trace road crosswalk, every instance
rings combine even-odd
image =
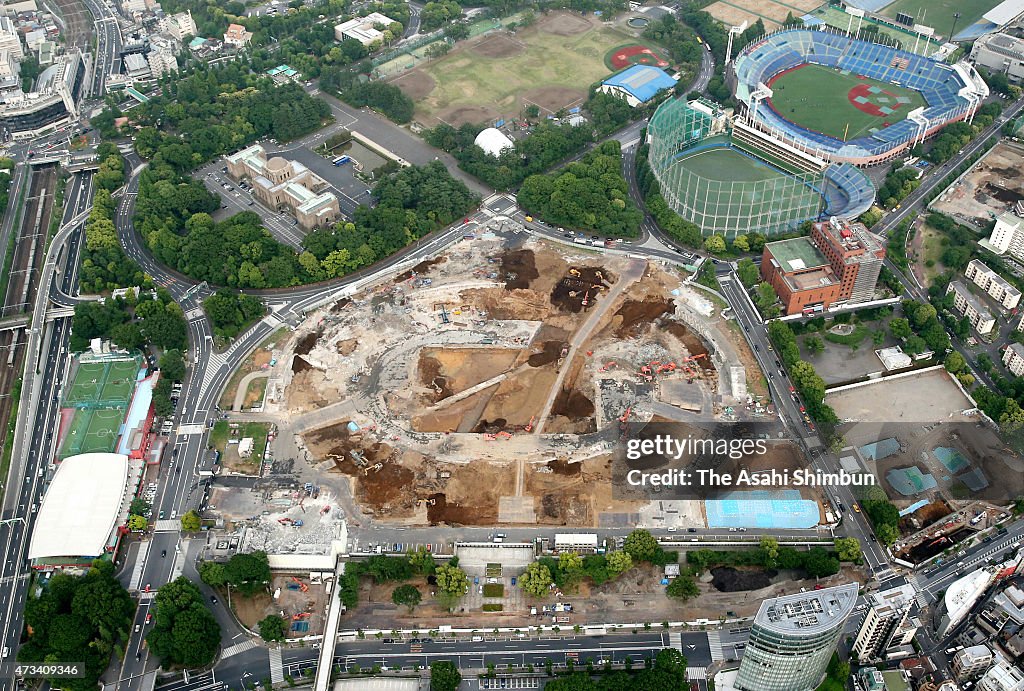
[[[712,661],[720,661],[724,659],[723,651],[720,632],[716,630],[712,630],[707,632],[708,639]]]
[[[270,672],[271,682],[277,684],[284,681],[284,676],[282,660],[282,653],[280,647],[273,647],[269,649]]]
[[[225,648],[222,653],[222,658],[228,658],[251,649],[257,647],[255,643],[249,639]]]

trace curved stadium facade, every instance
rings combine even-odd
[[[963,61],[951,65],[890,46],[852,38],[840,32],[804,29],[786,29],[767,35],[745,47],[736,57],[731,67],[736,97],[748,123],[795,147],[813,154],[827,161],[866,166],[892,160],[950,123],[970,118],[988,95],[988,87],[973,67]],[[810,130],[786,119],[766,102],[771,94],[766,85],[778,75],[806,64],[820,65],[920,92],[927,105],[910,113],[908,117],[868,135],[845,141]]]

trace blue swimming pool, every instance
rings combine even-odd
[[[708,528],[726,528],[735,527],[758,528],[803,529],[815,527],[819,522],[820,514],[817,501],[802,499],[798,490],[759,490],[743,491],[737,490],[728,493],[721,498],[705,501]]]

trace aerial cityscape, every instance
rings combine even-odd
[[[433,691],[527,689],[554,691],[1024,691],[1024,0],[344,0],[0,0],[0,689],[95,691]]]

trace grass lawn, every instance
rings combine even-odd
[[[234,423],[228,420],[219,420],[215,424],[210,436],[210,442],[221,454],[221,464],[230,469],[244,472],[252,469],[252,465],[262,461],[267,444],[267,438],[270,427],[269,423],[250,422],[240,423]],[[253,437],[253,448],[251,456],[244,460],[238,456],[238,441],[247,437]]]
[[[547,92],[545,99],[534,93],[534,101],[543,108],[562,108],[574,99],[585,100],[587,87],[611,74],[604,60],[608,50],[636,40],[621,31],[601,26],[594,26],[579,34],[567,36],[545,31],[542,26],[531,26],[512,35],[491,34],[442,58],[426,63],[421,69],[434,83],[434,88],[424,95],[416,94],[417,88],[414,82],[423,80],[418,70],[401,75],[394,83],[415,98],[417,119],[426,120],[441,116],[447,121],[456,122],[455,112],[460,108],[491,117],[511,117],[519,114],[523,97],[542,90]],[[489,49],[500,44],[518,53],[512,55],[500,54],[489,58]],[[565,103],[554,103],[563,97]]]
[[[826,331],[821,334],[824,339],[830,342],[853,347],[860,346],[863,341],[871,335],[871,330],[862,325],[857,324],[852,334],[837,334]]]
[[[808,212],[804,218],[813,215],[820,205],[821,197],[819,193],[798,179],[732,148],[717,147],[698,151],[684,157],[676,164],[712,182],[708,191],[704,185],[694,185],[685,191],[687,207],[700,210],[707,216],[707,222],[713,224],[717,232],[727,229],[726,236],[732,236],[745,232],[750,226],[749,218],[780,219],[780,214],[786,218],[798,216],[804,211]],[[733,187],[733,183],[750,183],[749,185]]]
[[[886,16],[895,18],[897,13],[904,13],[912,16],[921,24],[935,28],[936,32],[943,36],[947,36],[953,24],[953,12],[959,12],[961,16],[956,22],[957,32],[966,28],[978,20],[987,12],[999,4],[1000,0],[896,0],[881,12]]]
[[[940,259],[943,249],[941,233],[928,225],[924,225],[919,228],[921,235],[923,254],[921,258],[921,265],[923,269],[926,285],[930,283],[946,269]],[[929,261],[933,262],[932,266],[927,265]]]
[[[915,108],[926,105],[925,99],[919,92],[872,79],[860,78],[852,74],[817,65],[807,65],[788,72],[773,80],[771,86],[774,91],[771,106],[783,117],[800,126],[842,140],[849,140],[868,135],[873,131],[906,119],[906,114]],[[896,109],[892,114],[876,115],[861,110],[850,101],[849,92],[856,87],[873,87],[881,92],[870,97],[874,103]]]

